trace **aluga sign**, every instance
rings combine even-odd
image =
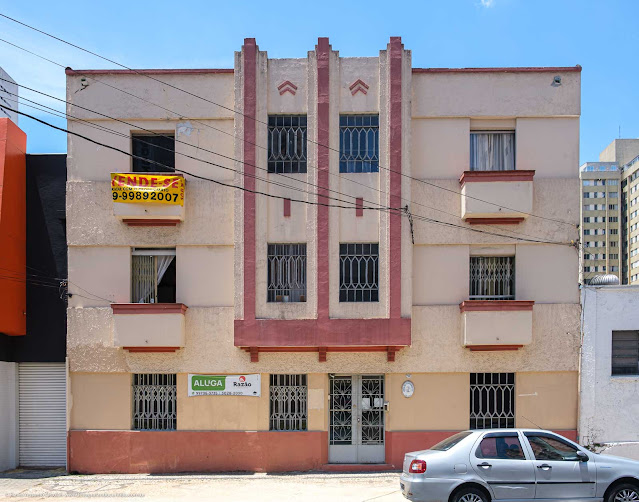
[[[259,397],[261,394],[261,383],[260,374],[246,375],[212,375],[188,374],[188,396],[201,396],[206,395],[221,396],[225,395],[234,396],[252,396]]]

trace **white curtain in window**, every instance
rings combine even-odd
[[[515,134],[512,132],[473,132],[470,136],[470,167],[471,171],[490,171],[515,170]]]
[[[157,284],[161,284],[160,283],[163,277],[168,268],[175,257],[174,255],[164,255],[160,256],[157,256]]]

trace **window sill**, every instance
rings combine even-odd
[[[127,314],[185,314],[188,307],[182,303],[112,303],[111,306],[113,313],[118,315]]]

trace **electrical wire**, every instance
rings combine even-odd
[[[237,110],[218,103],[209,99],[169,83],[145,73],[139,71],[75,44],[25,23],[4,14],[0,13],[0,16],[18,24],[75,48],[140,75],[155,81],[161,84],[212,104],[249,119],[268,126],[268,123],[260,120],[255,117],[251,117]],[[561,220],[546,217],[510,208],[506,206],[467,195],[460,192],[437,185],[431,182],[414,177],[402,172],[385,167],[380,164],[379,168],[408,178],[414,181],[422,183],[463,197],[521,213],[529,216],[575,227],[575,224]],[[339,150],[307,138],[307,141],[339,153]]]

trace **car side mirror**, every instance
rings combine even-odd
[[[588,462],[589,458],[588,455],[581,451],[577,451],[577,457],[580,462]]]

